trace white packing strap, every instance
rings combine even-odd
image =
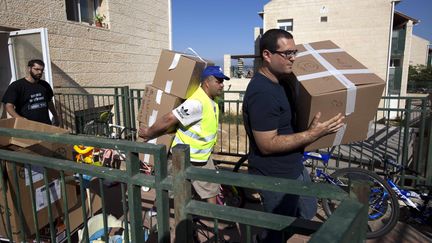
[[[167,93],[171,93],[172,86],[173,82],[173,80],[167,80],[166,82],[164,91]]]
[[[153,110],[151,115],[150,116],[148,120],[148,126],[150,127],[155,123],[158,113],[158,111],[157,110]]]
[[[308,80],[313,79],[325,77],[333,75],[334,74],[330,71],[322,71],[324,72],[320,72],[311,74],[297,76],[298,81]],[[345,70],[339,70],[341,74],[345,75],[346,74],[364,74],[371,73],[371,71],[367,69],[347,69]]]
[[[149,163],[150,158],[150,154],[144,154],[144,156],[143,161],[147,163]]]
[[[207,66],[207,62],[203,59],[202,59],[198,53],[194,51],[191,47],[186,48],[191,51],[195,56],[199,58],[202,62],[206,63]]]
[[[163,91],[158,89],[157,92],[155,100],[156,103],[160,105],[161,104],[161,100],[163,92]]]
[[[174,57],[169,68],[167,69],[170,70],[175,69],[179,62],[181,55],[182,54],[176,53],[174,56]]]
[[[333,142],[333,146],[340,145],[342,142],[342,140],[344,136],[344,134],[346,130],[347,125],[345,124],[336,132],[334,141]]]
[[[342,52],[344,51],[340,48],[336,48],[332,49],[327,49],[313,50],[317,53],[329,53]],[[296,57],[299,57],[311,54],[312,53],[308,50],[304,51],[299,53],[297,53]]]
[[[202,58],[198,55],[198,53],[194,51],[191,47],[186,48],[191,51],[194,55],[190,55],[177,53],[175,54],[173,59],[168,70],[171,70],[176,68],[180,60],[181,56],[189,56],[193,57],[194,56],[198,57],[201,61],[205,63],[205,66],[207,66],[207,62]]]
[[[143,161],[147,163],[149,163],[150,159],[150,156],[152,155],[148,154],[144,154],[144,156]],[[154,144],[158,143],[157,142],[157,138],[155,138],[153,139],[148,141],[147,143]]]
[[[315,50],[308,44],[304,44],[304,46],[309,53],[322,65],[327,69],[330,75],[334,75],[336,79],[338,79],[347,89],[347,97],[345,115],[348,115],[354,112],[355,107],[356,93],[356,86],[338,70],[326,60]],[[312,75],[310,75],[310,77],[315,77]]]

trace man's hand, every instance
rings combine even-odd
[[[145,127],[140,127],[138,133],[139,137],[143,138],[144,140],[144,142],[148,142],[150,140],[149,137],[149,128]]]
[[[311,137],[313,141],[325,135],[337,132],[344,124],[343,121],[345,117],[339,113],[339,114],[328,120],[323,122],[318,121],[321,117],[321,112],[318,112],[315,116],[308,130],[307,131]]]

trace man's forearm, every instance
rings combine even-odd
[[[268,139],[264,140],[267,142],[258,145],[259,149],[262,153],[267,155],[293,151],[297,149],[301,148],[311,143],[317,139],[311,135],[308,131],[297,133],[284,135],[276,134]],[[259,132],[254,131],[255,137]]]
[[[169,128],[176,125],[179,121],[178,120],[172,113],[168,113],[161,118],[156,121],[152,126],[148,128],[144,128],[140,129],[139,134],[139,136],[143,138],[145,142],[146,141],[147,141],[160,136],[167,132]]]
[[[49,111],[50,111],[55,119],[58,119],[58,115],[54,104],[52,101],[48,103],[48,107]]]
[[[14,118],[24,118],[15,111],[15,106],[13,104],[9,103],[5,104],[5,109],[10,116]]]

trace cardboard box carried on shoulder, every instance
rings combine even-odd
[[[36,231],[34,223],[31,202],[31,194],[30,177],[32,178],[34,193],[36,204],[36,215],[40,229],[49,223],[48,212],[48,203],[46,199],[46,189],[44,181],[43,168],[36,166],[31,167],[31,174],[28,167],[22,163],[15,163],[4,161],[0,164],[3,168],[3,176],[4,180],[0,184],[0,192],[5,186],[6,192],[6,197],[0,200],[1,213],[0,232],[0,236],[7,237],[6,210],[5,202],[7,202],[10,221],[12,229],[12,240],[19,241],[20,232],[23,230],[27,236],[33,235]],[[44,142],[27,139],[16,138],[8,136],[0,136],[0,146],[2,149],[71,160],[72,156],[72,145]],[[49,183],[52,215],[54,219],[62,215],[64,211],[59,171],[48,169],[46,171]],[[24,119],[9,118],[0,120],[0,127],[47,132],[48,133],[68,133],[68,130]],[[77,203],[76,185],[67,183],[66,186],[66,193],[69,205],[70,206]],[[20,225],[19,216],[21,212],[24,218],[23,229]],[[18,181],[18,189],[15,181],[16,177]],[[19,195],[21,203],[19,204],[17,199]]]
[[[212,62],[193,55],[176,52],[168,50],[162,50],[153,82],[153,86],[154,86],[163,91],[183,99],[189,98],[198,87],[200,84],[201,75],[206,66],[214,65]]]
[[[161,145],[165,145],[167,154],[168,154],[169,150],[170,150],[173,139],[174,139],[175,133],[168,133],[170,134],[165,134],[161,136],[156,138],[149,141],[147,142],[149,143]],[[154,164],[154,156],[149,154],[144,154],[140,153],[139,155],[139,159],[144,162],[148,163],[153,166]],[[142,138],[138,138],[137,140],[138,142],[142,142],[143,140]]]
[[[331,41],[322,41],[313,43],[297,45],[298,54],[293,65],[293,71],[299,83],[299,94],[297,100],[297,118],[298,125],[301,130],[306,130],[311,123],[316,113],[321,112],[322,114],[320,121],[325,121],[340,113],[346,116],[345,121],[346,125],[336,133],[325,136],[306,147],[307,151],[330,147],[341,144],[345,144],[357,141],[361,141],[367,138],[368,130],[374,119],[385,84],[385,81],[380,78],[369,70],[363,65]]]
[[[145,127],[149,127],[153,125],[157,119],[170,112],[175,108],[181,104],[183,100],[175,96],[168,94],[157,88],[151,85],[147,85],[144,92],[142,99],[138,117],[138,121]],[[168,131],[169,132],[175,132],[175,126]]]

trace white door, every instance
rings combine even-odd
[[[32,29],[15,31],[11,31],[9,34],[8,46],[11,71],[11,78],[10,83],[15,81],[26,76],[27,64],[29,60],[34,59],[41,59],[45,64],[44,75],[42,79],[47,81],[53,87],[52,79],[52,75],[48,41],[48,32],[46,28],[41,28],[37,29]]]

